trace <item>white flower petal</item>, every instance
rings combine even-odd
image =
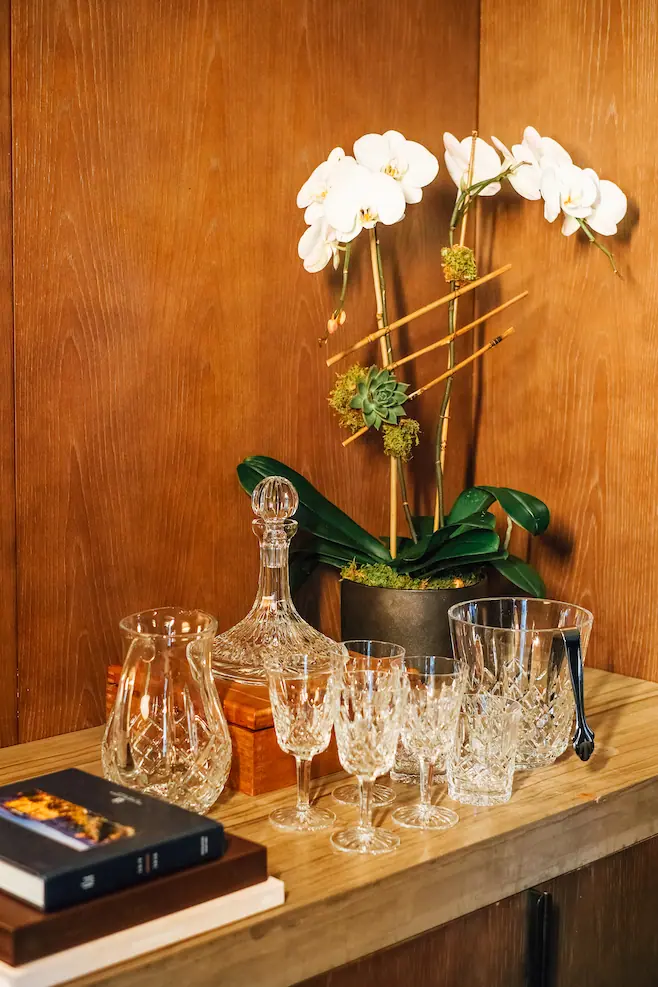
[[[316,249],[317,244],[321,238],[321,224],[317,223],[308,228],[302,235],[298,244],[298,254],[301,259],[305,258]]]
[[[543,137],[541,140],[541,145],[540,164],[549,163],[559,166],[566,166],[572,164],[571,156],[568,153],[558,142],[549,137]]]
[[[411,185],[422,188],[431,183],[437,176],[439,169],[439,163],[436,157],[421,144],[414,141],[405,141],[404,151],[409,168],[403,178]]]
[[[480,191],[479,196],[492,196],[498,193],[501,188],[501,184],[498,182],[492,182]]]
[[[560,190],[557,175],[554,169],[548,168],[542,172],[541,183],[541,195],[545,202],[544,211],[544,216],[548,222],[554,222],[560,212]]]
[[[345,153],[342,147],[334,147],[328,156],[327,162],[332,165],[337,163],[345,158]]]
[[[535,128],[528,125],[524,130],[523,135],[523,143],[527,145],[532,152],[535,158],[539,160],[541,156],[542,140],[541,136]]]
[[[324,203],[325,216],[329,224],[339,232],[338,238],[344,242],[343,233],[354,233],[355,225],[355,220],[359,210],[358,197],[358,188],[351,181],[343,181],[333,186],[329,191]]]
[[[525,163],[521,163],[517,169],[513,173],[508,176],[510,184],[519,195],[530,201],[535,201],[541,199],[540,183],[541,185],[541,172],[538,167]]]
[[[305,270],[310,273],[317,273],[325,268],[332,258],[333,254],[331,246],[326,243],[320,243],[314,251],[305,258],[303,265]]]
[[[502,156],[504,165],[506,165],[508,161],[514,160],[514,155],[501,140],[492,135],[491,140],[496,149],[499,151]]]
[[[587,220],[589,226],[596,232],[602,235],[614,235],[617,231],[617,225],[625,216],[627,209],[627,198],[621,189],[614,183],[608,180],[600,180],[600,199],[596,207]]]
[[[411,184],[405,178],[401,182],[401,186],[405,200],[409,204],[414,204],[421,201],[423,193],[421,188]]]
[[[304,214],[304,220],[308,226],[323,218],[324,213],[324,204],[319,202],[311,202],[307,207]]]
[[[386,225],[391,225],[399,221],[404,217],[406,205],[404,196],[401,186],[396,180],[385,174],[380,173],[372,176],[370,181],[371,193],[370,198],[378,216],[379,221]],[[364,226],[369,225],[364,222]]]
[[[444,158],[448,172],[455,185],[459,188],[464,171],[464,167],[460,162],[452,153],[446,150]]]
[[[569,236],[575,233],[580,227],[577,219],[572,216],[565,215],[562,226],[561,231],[564,236]]]
[[[358,163],[368,168],[373,171],[380,171],[385,168],[389,161],[391,156],[389,143],[385,136],[373,133],[364,135],[354,143],[354,155]]]

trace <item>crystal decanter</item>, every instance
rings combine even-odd
[[[299,505],[298,491],[286,477],[272,476],[262,480],[253,491],[252,506],[255,516],[252,526],[260,544],[260,574],[256,598],[248,614],[237,624],[215,639],[212,658],[213,673],[218,677],[246,684],[265,684],[264,662],[266,655],[274,651],[280,655],[287,650],[297,654],[302,652],[322,663],[342,652],[341,646],[315,629],[302,618],[292,601],[289,582],[289,544],[299,525],[292,518]]]

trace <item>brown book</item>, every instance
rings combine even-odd
[[[17,966],[160,917],[267,880],[267,852],[266,847],[227,833],[228,849],[222,858],[163,876],[148,882],[54,912],[45,913],[0,892],[0,959],[12,966]]]

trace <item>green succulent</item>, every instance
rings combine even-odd
[[[391,372],[373,365],[368,371],[366,378],[357,384],[357,392],[350,402],[351,408],[361,410],[365,424],[380,429],[383,421],[394,426],[405,413],[403,405],[407,400],[406,391],[409,385],[404,383],[399,383]]]

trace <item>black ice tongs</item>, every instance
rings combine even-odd
[[[579,758],[585,763],[590,758],[594,750],[594,733],[589,726],[586,719],[584,704],[584,677],[580,633],[578,629],[573,628],[560,631],[565,645],[575,703],[576,715],[576,727],[573,742],[573,748]]]

